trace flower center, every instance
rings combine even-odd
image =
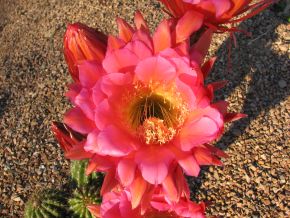
[[[157,144],[161,145],[173,139],[180,125],[184,121],[183,119],[181,107],[180,105],[176,105],[164,97],[158,94],[152,93],[147,94],[140,97],[135,96],[135,99],[132,104],[129,108],[129,121],[132,127],[137,131],[137,135],[147,144]]]
[[[131,109],[130,118],[133,126],[137,128],[138,127],[144,123],[144,121],[148,119],[153,117],[164,121],[165,126],[172,126],[176,123],[176,119],[177,119],[174,115],[174,111],[173,106],[170,102],[161,96],[156,94],[152,94],[152,95],[142,97],[133,104]]]

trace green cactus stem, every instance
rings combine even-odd
[[[50,190],[44,190],[35,192],[27,202],[25,207],[24,218],[61,218],[66,217],[67,200],[64,194],[58,191],[49,189]]]
[[[95,204],[99,204],[101,203],[100,190],[97,186],[85,186],[87,187],[82,187],[75,190],[71,199],[69,199],[69,205],[74,217],[79,218],[93,218],[93,217],[87,208],[88,205]]]
[[[86,175],[86,169],[88,165],[88,160],[81,160],[79,161],[72,161],[70,171],[72,180],[76,183],[77,187],[81,187],[85,186],[89,184],[96,183],[94,182],[100,180],[99,178],[104,176],[100,173],[98,173],[94,172],[89,175]]]

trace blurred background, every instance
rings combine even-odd
[[[71,106],[64,96],[67,86],[71,81],[63,56],[63,37],[67,23],[80,22],[110,34],[116,34],[115,16],[119,16],[131,22],[136,8],[142,12],[153,30],[162,18],[161,6],[157,1],[149,0],[115,0],[111,1],[101,0],[0,0],[0,150],[0,217],[22,217],[25,202],[35,189],[47,187],[66,189],[68,177],[68,163],[50,131],[50,123],[54,120],[61,121],[64,113]],[[276,5],[240,25],[240,27],[253,33],[251,38],[237,33],[238,46],[232,49],[231,61],[233,66],[229,73],[228,66],[228,47],[229,39],[227,34],[215,35],[209,56],[218,55],[218,60],[208,81],[227,79],[229,83],[226,88],[218,92],[217,99],[225,99],[230,102],[230,111],[247,113],[249,117],[227,126],[224,135],[215,145],[229,153],[230,157],[224,161],[224,167],[204,167],[199,178],[190,178],[192,198],[198,201],[206,201],[211,203],[207,211],[208,215],[227,217],[290,217],[288,201],[289,195],[289,175],[290,155],[289,142],[290,106],[289,99],[290,67],[289,56],[290,24],[282,12],[286,6]]]

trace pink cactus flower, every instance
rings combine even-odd
[[[131,204],[132,198],[132,194],[128,189],[122,190],[114,190],[105,194],[102,202],[100,211],[101,217],[106,218],[152,218],[156,217],[165,218],[205,218],[205,204],[203,203],[198,204],[191,201],[186,198],[182,197],[179,202],[172,204],[172,202],[168,201],[165,196],[160,187],[155,187],[153,195],[152,193],[152,198],[148,201],[149,209],[143,214],[140,206],[132,210]]]
[[[163,3],[170,14],[178,19],[188,13],[192,13],[194,11],[201,13],[204,17],[204,26],[211,27],[215,26],[219,31],[237,31],[236,27],[229,28],[221,26],[224,24],[235,23],[242,21],[251,17],[255,15],[263,10],[276,1],[274,0],[262,0],[255,2],[252,0],[158,0]],[[250,12],[238,19],[237,17],[245,12]]]
[[[67,112],[64,119],[65,124],[75,131],[87,136],[77,147],[67,152],[66,157],[73,159],[90,158],[87,174],[95,170],[108,172],[102,190],[103,195],[119,183],[125,187],[135,187],[136,197],[132,204],[136,208],[146,197],[147,189],[159,185],[168,190],[174,186],[183,189],[183,175],[181,171],[190,176],[198,176],[200,169],[200,165],[221,165],[220,157],[226,157],[224,153],[208,144],[219,138],[223,131],[224,122],[239,118],[240,114],[230,114],[227,119],[227,102],[212,103],[214,90],[223,87],[224,82],[205,85],[204,80],[214,64],[214,58],[202,64],[211,40],[212,30],[208,29],[203,35],[193,46],[189,47],[189,36],[202,25],[203,16],[197,13],[186,16],[177,21],[169,20],[163,20],[152,37],[141,14],[137,12],[135,18],[135,28],[132,27],[122,19],[118,19],[119,37],[109,36],[106,53],[103,60],[83,60],[76,63],[78,75],[67,94],[74,107]],[[164,193],[177,203],[181,195],[179,190],[178,194]],[[81,43],[91,43],[95,40],[85,40]],[[191,22],[191,17],[195,17],[196,22]],[[179,176],[175,178],[177,172]]]

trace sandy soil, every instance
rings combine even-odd
[[[107,33],[117,30],[114,19],[117,15],[131,21],[135,9],[139,8],[150,22],[150,27],[154,28],[161,18],[159,5],[154,1],[124,1],[68,0],[0,0],[0,133],[0,217],[22,217],[24,204],[35,188],[44,187],[64,188],[67,181],[68,164],[49,129],[50,121],[61,120],[63,115],[70,105],[63,95],[70,80],[62,53],[62,38],[67,24],[78,21],[99,29]],[[219,59],[209,80],[228,79],[230,84],[218,94],[218,99],[225,98],[230,102],[231,110],[247,113],[249,117],[226,127],[226,133],[216,145],[230,154],[223,168],[215,167],[204,168],[199,178],[190,180],[193,199],[208,201],[212,202],[207,211],[208,215],[215,215],[223,217],[290,217],[286,199],[289,194],[289,134],[289,114],[290,110],[289,97],[290,70],[289,54],[290,26],[269,9],[254,18],[241,24],[241,28],[247,29],[253,34],[249,39],[243,35],[237,35],[238,47],[233,50],[232,61],[233,67],[232,72],[227,73],[227,36],[223,35],[216,36],[210,54],[217,54]]]

